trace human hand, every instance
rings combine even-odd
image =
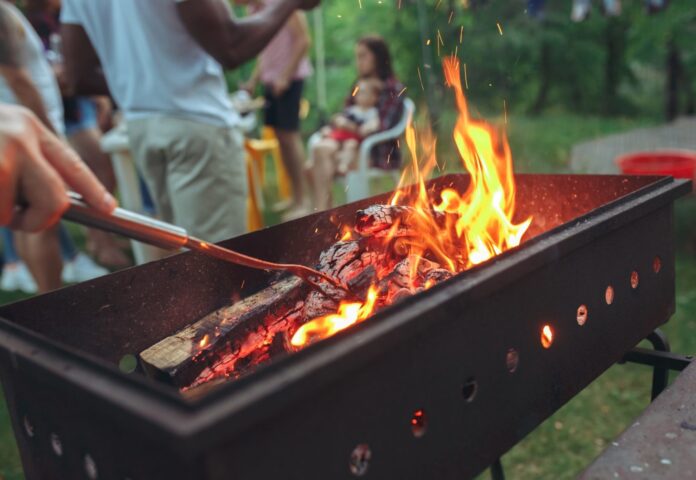
[[[108,214],[116,207],[116,201],[75,153],[53,134],[28,110],[22,107],[0,105],[0,225],[8,225],[12,228],[31,232],[45,229],[56,222],[69,205],[65,183],[82,196],[89,205]],[[20,198],[25,206],[20,210],[17,205]]]
[[[277,78],[271,86],[271,91],[275,97],[279,97],[283,95],[289,88],[290,84],[290,80],[283,78]]]

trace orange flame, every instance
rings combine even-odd
[[[405,137],[413,160],[409,174],[415,181],[415,186],[409,188],[409,194],[404,194],[401,187],[392,198],[392,204],[410,205],[415,207],[417,213],[414,218],[416,230],[425,233],[412,243],[411,254],[422,256],[429,251],[441,263],[455,273],[487,260],[500,253],[519,244],[532,219],[516,224],[511,221],[515,210],[515,187],[510,148],[504,135],[500,135],[493,127],[485,122],[471,118],[461,85],[459,62],[454,56],[444,60],[444,71],[447,84],[454,89],[459,116],[454,129],[453,138],[463,165],[471,178],[468,189],[462,194],[450,188],[441,191],[439,203],[433,203],[424,182],[437,164],[435,156],[435,143],[428,132],[419,142],[428,149],[424,166],[418,166],[415,130],[410,126]],[[444,225],[436,219],[436,212],[444,215]],[[407,177],[406,173],[402,178],[402,184]]]
[[[377,300],[377,289],[374,285],[369,288],[365,302],[352,302],[350,303],[342,302],[339,307],[337,314],[331,314],[316,318],[300,327],[293,336],[290,343],[297,348],[304,347],[317,341],[331,336],[338,332],[364,320],[370,316]]]
[[[343,225],[342,230],[342,234],[340,240],[341,241],[349,241],[353,239],[353,232],[349,226]]]
[[[388,204],[411,207],[408,219],[408,230],[418,234],[399,238],[401,253],[417,260],[410,263],[410,279],[415,281],[420,259],[431,258],[454,274],[466,270],[518,245],[531,222],[531,217],[518,224],[513,223],[516,192],[513,173],[511,152],[506,138],[484,121],[471,119],[463,92],[458,58],[450,57],[444,60],[444,71],[447,85],[453,88],[459,113],[453,134],[453,139],[464,168],[470,174],[470,182],[463,194],[451,188],[444,189],[435,201],[425,185],[437,165],[436,140],[431,131],[422,132],[417,141],[415,129],[411,126],[407,128],[405,136],[412,160],[410,168],[405,169],[397,189]],[[369,317],[377,302],[378,290],[372,285],[364,302],[341,302],[337,313],[316,318],[303,325],[292,337],[291,344],[297,349],[329,336]],[[385,245],[392,241],[402,225],[397,220],[384,238]],[[434,282],[430,280],[424,284],[425,289],[431,288]],[[351,238],[344,233],[343,240]]]

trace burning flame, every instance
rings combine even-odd
[[[418,234],[397,238],[400,254],[417,259],[409,265],[412,286],[426,289],[432,287],[433,280],[419,286],[415,283],[419,260],[430,257],[452,273],[458,273],[490,259],[508,249],[518,246],[532,219],[516,224],[512,221],[515,210],[515,187],[510,149],[506,137],[484,121],[472,119],[463,92],[458,58],[450,57],[444,60],[444,71],[447,85],[453,88],[459,113],[453,134],[454,142],[464,167],[471,177],[468,188],[462,193],[450,188],[444,189],[435,200],[425,185],[437,165],[436,140],[430,131],[420,134],[418,141],[414,127],[408,126],[405,137],[412,160],[410,168],[405,169],[397,189],[390,200],[390,205],[409,206],[408,228]],[[384,300],[373,285],[364,302],[342,302],[337,313],[316,318],[303,325],[292,337],[291,344],[298,349],[364,320],[371,315],[378,299]],[[385,245],[393,241],[399,232],[400,223],[396,221],[384,239]],[[352,238],[344,232],[343,240]],[[422,148],[419,156],[418,145]]]
[[[411,169],[402,176],[402,185],[411,175],[415,180],[415,186],[399,189],[392,198],[392,204],[414,206],[416,214],[411,220],[423,234],[410,242],[409,253],[422,257],[427,252],[433,254],[440,263],[456,273],[485,261],[502,252],[519,244],[532,219],[528,219],[519,224],[511,222],[515,211],[515,187],[510,149],[505,136],[498,133],[495,128],[483,121],[472,119],[463,93],[458,60],[452,56],[444,60],[444,71],[447,84],[454,89],[459,116],[454,129],[453,138],[464,167],[472,179],[466,191],[462,193],[450,188],[442,190],[438,203],[434,203],[425,186],[425,181],[437,164],[435,156],[435,142],[429,133],[419,142],[427,146],[425,166],[419,168],[415,130],[410,126],[405,138],[413,160]],[[436,217],[436,213],[444,214],[444,222]]]
[[[331,336],[340,331],[345,329],[354,324],[361,322],[369,317],[373,310],[377,299],[377,289],[374,285],[369,288],[365,302],[352,302],[350,303],[342,302],[339,307],[337,314],[331,314],[316,318],[300,327],[295,333],[291,339],[291,343],[294,347],[299,348]]]

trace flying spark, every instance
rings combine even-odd
[[[499,22],[496,22],[497,27],[500,35],[502,36],[503,34],[502,26],[501,25]]]

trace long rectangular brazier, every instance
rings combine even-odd
[[[378,313],[370,320],[296,354],[277,358],[250,375],[194,400],[182,398],[176,390],[147,379],[137,371],[129,374],[118,370],[118,363],[206,314],[268,284],[270,276],[187,253],[0,309],[0,370],[27,478],[157,478],[326,479],[355,478],[466,478],[474,475],[522,438],[671,315],[674,308],[674,258],[671,203],[689,189],[688,182],[656,177],[519,175],[518,179],[518,215],[535,215],[533,239],[487,263]],[[359,207],[381,201],[373,198],[230,240],[225,245],[272,260],[311,263]],[[540,345],[542,326],[551,325],[555,338],[549,349]],[[448,176],[434,181],[436,186],[467,183],[465,176]],[[415,435],[410,420],[419,409],[427,422]],[[583,326],[577,322],[577,310],[583,304],[589,313]],[[609,285],[614,290],[611,305],[605,300]],[[631,286],[632,271],[640,278],[636,289]]]

